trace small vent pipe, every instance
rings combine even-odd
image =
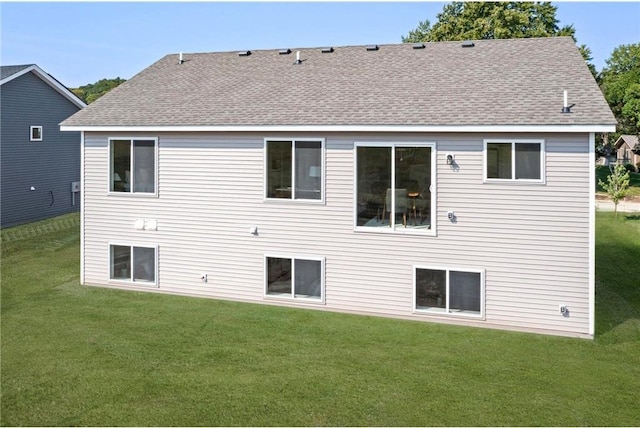
[[[296,51],[296,64],[301,64],[302,60],[301,62],[300,55],[300,51]]]
[[[568,92],[569,91],[565,90],[563,92],[563,107],[561,111],[563,113],[571,113],[571,108],[575,106],[575,104],[568,105]]]

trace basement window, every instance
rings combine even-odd
[[[136,285],[156,285],[156,270],[157,262],[156,257],[157,251],[156,247],[121,245],[110,244],[110,279],[116,281],[121,281],[133,283]]]
[[[482,270],[464,270],[423,267],[415,267],[414,274],[414,285],[415,289],[414,304],[414,310],[422,312],[478,317],[484,313],[484,276]]]
[[[324,279],[323,270],[324,260],[320,259],[277,257],[266,256],[265,259],[265,293],[266,297],[275,297],[318,301],[322,301],[324,297]]]

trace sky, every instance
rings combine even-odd
[[[417,26],[419,21],[428,19],[433,25],[446,2],[155,2],[10,2],[0,2],[0,65],[36,64],[68,87],[73,88],[92,83],[104,78],[130,78],[167,54],[176,53],[230,51],[400,43],[401,37]],[[599,72],[603,68],[613,49],[620,45],[640,42],[640,1],[623,2],[555,2],[559,26],[574,24],[578,44],[586,44],[592,51],[594,64]]]

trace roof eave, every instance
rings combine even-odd
[[[102,132],[391,132],[404,133],[427,132],[500,133],[536,133],[545,132],[550,133],[555,132],[570,133],[615,132],[616,124],[592,124],[588,125],[241,125],[183,126],[179,125],[161,126],[146,126],[90,125],[61,125],[60,130],[65,131]]]
[[[0,81],[0,86],[25,74],[33,71],[38,77],[79,108],[82,109],[87,106],[84,102],[63,85],[50,75],[36,65],[32,65],[11,75]]]

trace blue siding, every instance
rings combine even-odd
[[[60,132],[59,123],[80,109],[65,98],[46,83],[32,73],[28,73],[4,84],[0,88],[0,158],[1,162],[0,175],[0,226],[5,227],[39,220],[75,211],[79,208],[79,194],[76,194],[75,207],[72,203],[71,182],[80,180],[80,132]],[[30,142],[30,126],[43,126],[43,142]],[[30,191],[32,185],[36,190]]]

